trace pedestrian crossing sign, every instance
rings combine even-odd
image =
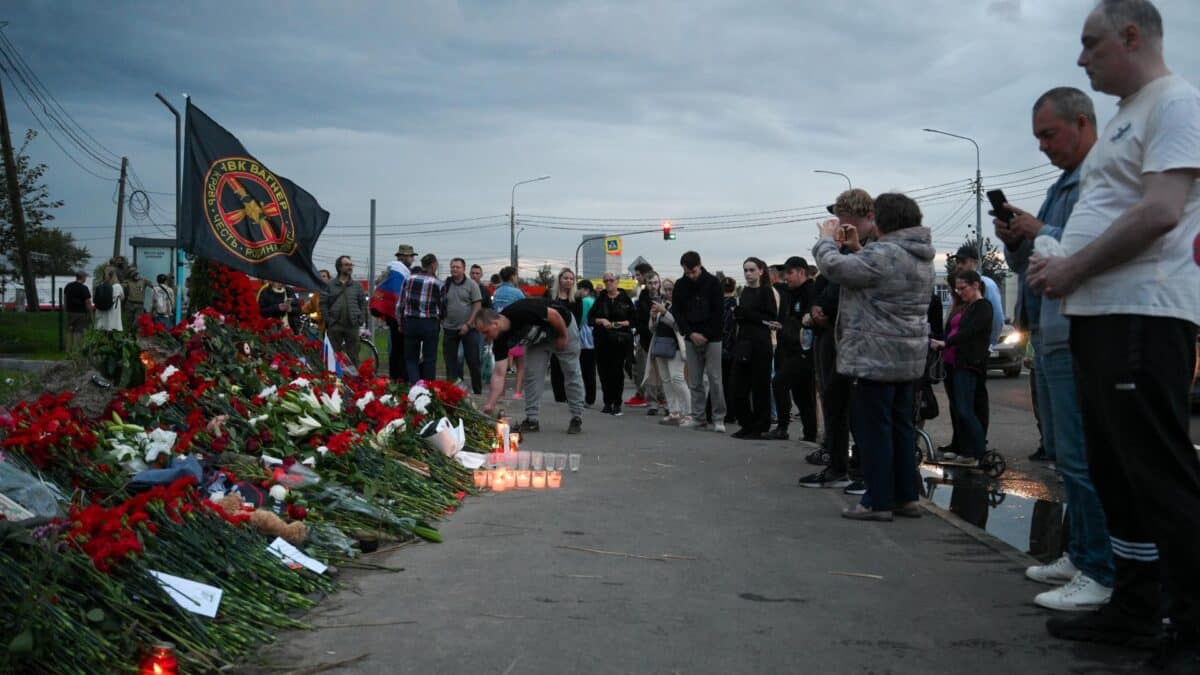
[[[622,254],[622,241],[621,237],[609,237],[605,239],[605,251],[607,255],[611,255],[618,256]]]

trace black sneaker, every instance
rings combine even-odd
[[[829,468],[803,477],[798,480],[798,484],[802,487],[813,488],[844,488],[852,484],[845,474],[835,476]]]
[[[774,430],[768,432],[762,435],[764,438],[770,440],[789,440],[789,434],[786,427],[777,426]]]
[[[580,434],[582,431],[582,419],[579,417],[574,417],[570,420],[567,432],[569,434]]]
[[[743,428],[729,435],[733,438],[738,439],[746,439],[751,432],[744,428]]]
[[[658,412],[657,408],[652,407],[647,409],[647,416],[657,416]]]
[[[610,414],[614,416],[619,416],[623,415],[621,408],[621,404],[613,404]]]
[[[958,448],[952,444],[946,444],[948,445],[941,446],[935,449],[939,453],[952,453],[957,454]]]
[[[828,465],[829,461],[828,455],[822,448],[808,453],[805,457],[806,462],[819,466]]]
[[[601,412],[603,414],[612,414],[612,406],[609,404],[605,404],[602,409]]]
[[[540,431],[540,425],[538,421],[527,418],[518,425],[515,430],[522,433],[535,433]]]
[[[1163,644],[1162,624],[1156,619],[1137,619],[1122,611],[1119,607],[1109,604],[1094,612],[1067,617],[1053,617],[1047,620],[1046,627],[1051,636],[1066,640],[1101,643],[1144,649],[1153,649]]]
[[[860,480],[853,480],[843,490],[844,494],[849,495],[863,495],[867,492],[867,488],[864,482]]]

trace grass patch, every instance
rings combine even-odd
[[[0,404],[6,403],[12,400],[15,396],[17,392],[25,388],[31,382],[31,374],[26,372],[7,370],[0,370]]]
[[[27,358],[49,360],[62,360],[66,355],[58,349],[59,339],[59,313],[52,311],[44,312],[0,312],[0,354]]]

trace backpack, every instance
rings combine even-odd
[[[154,287],[153,292],[152,309],[154,314],[159,315],[165,315],[170,314],[172,310],[168,291],[160,285]]]
[[[97,286],[93,302],[94,305],[97,310],[106,311],[111,310],[114,306],[114,294],[112,285],[107,282],[103,282]]]

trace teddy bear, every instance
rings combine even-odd
[[[270,511],[258,508],[250,513],[250,524],[259,533],[268,536],[279,536],[292,545],[301,546],[307,538],[307,526],[302,522],[285,523],[281,517]],[[244,501],[239,494],[228,494],[214,502],[228,513],[233,514],[241,512]]]

